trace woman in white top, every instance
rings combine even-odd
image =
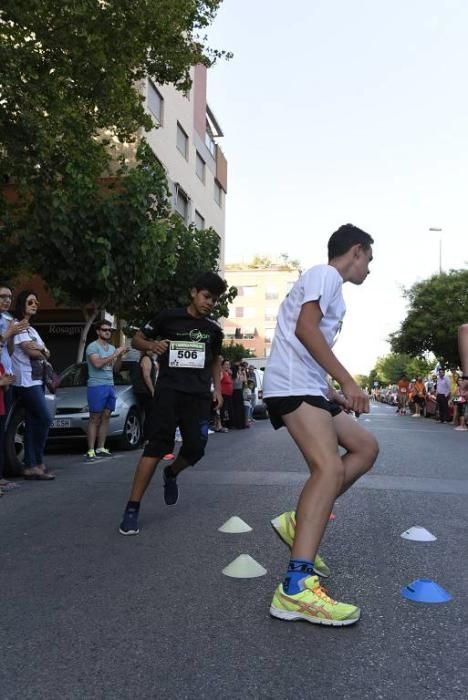
[[[49,358],[50,354],[37,331],[29,325],[25,330],[14,337],[14,347],[12,357],[15,390],[25,409],[25,431],[24,436],[25,458],[24,478],[32,480],[53,480],[55,476],[47,472],[44,463],[44,451],[51,422],[51,418],[44,395],[44,361]],[[16,300],[15,316],[18,321],[27,320],[29,324],[36,314],[39,304],[37,296],[31,289],[20,292]]]

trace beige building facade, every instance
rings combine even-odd
[[[159,85],[148,78],[143,85],[146,110],[153,120],[155,128],[146,134],[147,141],[166,172],[173,201],[173,208],[184,220],[187,225],[194,224],[198,229],[213,227],[220,239],[220,261],[222,269],[224,262],[225,216],[227,185],[227,162],[218,142],[223,135],[221,128],[207,101],[207,70],[205,66],[197,65],[191,69],[192,87],[188,93],[182,93],[170,85]]]
[[[268,357],[270,353],[279,307],[283,300],[297,280],[300,274],[300,268],[283,265],[272,265],[267,268],[251,268],[247,265],[226,264],[225,275],[228,284],[237,287],[238,295],[230,307],[229,318],[224,321],[224,330],[226,342],[231,341],[241,343],[258,357]]]

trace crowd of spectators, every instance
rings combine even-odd
[[[223,407],[215,413],[214,426],[214,432],[226,433],[231,429],[248,429],[254,421],[253,415],[258,390],[256,373],[254,367],[245,362],[238,361],[231,363],[228,359],[223,359],[221,367],[221,388],[223,399]]]
[[[437,373],[426,378],[419,376],[409,379],[404,373],[400,378],[397,384],[382,388],[376,387],[371,392],[374,400],[392,404],[397,406],[396,411],[399,415],[408,415],[413,418],[428,417],[435,417],[436,423],[451,423],[456,431],[468,431],[468,417],[467,402],[463,388],[463,379],[457,368],[452,368],[448,373],[441,367]]]

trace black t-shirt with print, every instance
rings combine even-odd
[[[192,316],[183,308],[162,311],[150,322],[145,325],[141,330],[146,338],[156,340],[170,340],[169,348],[163,354],[158,356],[159,368],[156,390],[163,388],[170,388],[183,392],[192,394],[209,395],[212,381],[211,371],[213,359],[220,354],[223,340],[223,334],[219,325],[213,320],[205,317],[197,318]]]

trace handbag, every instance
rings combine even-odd
[[[60,377],[55,371],[52,365],[49,361],[44,359],[43,361],[43,382],[47,389],[50,393],[55,394],[58,387],[60,383]]]

